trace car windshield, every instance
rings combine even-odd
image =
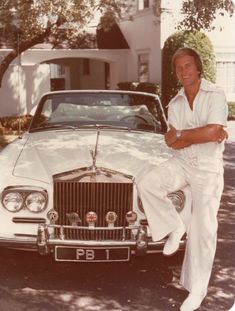
[[[65,128],[81,128],[97,126],[101,127],[126,129],[131,130],[152,131],[162,133],[165,129],[165,120],[163,110],[157,96],[144,94],[122,93],[115,93],[75,92],[67,93],[64,92],[60,93],[52,93],[43,97],[37,109],[30,127],[30,132],[35,131]]]

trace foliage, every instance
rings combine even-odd
[[[231,120],[235,120],[235,102],[228,102],[228,119]]]
[[[119,82],[117,85],[119,90],[124,90],[135,91],[136,89],[136,87],[138,83],[136,82]]]
[[[14,116],[4,117],[0,118],[0,128],[5,129],[3,130],[12,132],[11,131],[22,132],[26,131],[29,127],[32,117],[31,115],[24,115],[22,116]]]
[[[148,82],[141,82],[143,83],[139,83],[136,88],[136,91],[144,92],[148,93],[152,93],[157,94],[160,96],[160,88],[159,84],[152,83]]]
[[[223,16],[227,13],[232,16],[234,12],[234,1],[230,0],[188,0],[182,2],[182,8],[181,12],[184,16],[183,20],[179,23],[178,28],[180,30],[200,31],[201,30],[212,30],[216,27],[212,25],[214,20],[215,20],[217,13]]]
[[[152,83],[148,82],[122,82],[118,83],[118,89],[123,90],[136,91],[150,93],[156,94],[160,96],[160,88],[159,84]]]
[[[4,46],[11,47],[13,50],[4,57],[0,65],[0,87],[2,78],[10,63],[21,53],[37,44],[47,42],[51,43],[53,47],[60,47],[66,41],[68,46],[71,41],[72,47],[80,45],[75,43],[80,42],[86,47],[84,43],[86,36],[85,26],[87,26],[96,12],[99,11],[106,16],[110,16],[114,19],[120,18],[122,10],[126,7],[126,1],[122,0],[42,0],[38,1],[28,0],[1,0],[0,5],[0,47]]]
[[[170,100],[178,91],[181,87],[176,78],[171,65],[171,60],[173,55],[178,48],[184,47],[188,47],[192,48],[197,51],[201,58],[203,65],[203,77],[211,82],[215,82],[216,75],[215,58],[213,46],[209,38],[203,33],[196,31],[192,32],[186,31],[178,31],[167,39],[164,45],[162,53],[162,97],[163,105],[166,107]]]

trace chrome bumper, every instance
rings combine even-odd
[[[54,252],[56,246],[85,247],[129,247],[132,255],[140,256],[142,255],[154,253],[162,253],[162,251],[166,241],[166,238],[159,241],[152,241],[147,235],[147,231],[145,226],[122,227],[124,233],[127,230],[136,230],[137,234],[130,239],[125,239],[125,234],[123,235],[123,239],[119,241],[109,240],[95,241],[97,240],[66,240],[63,235],[63,230],[65,227],[74,228],[80,228],[82,227],[63,226],[42,224],[38,226],[38,232],[37,236],[16,236],[0,237],[0,246],[3,247],[17,249],[36,251],[41,255],[47,255]],[[61,233],[60,238],[54,238],[49,232],[50,227],[60,227]],[[179,249],[184,249],[185,247],[186,240],[181,240]],[[113,230],[116,228],[99,228],[95,227],[95,230]],[[87,230],[92,230],[92,228],[86,227]],[[117,227],[117,230],[120,230],[120,227]],[[86,229],[83,226],[82,229]]]

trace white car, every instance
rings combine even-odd
[[[0,180],[0,247],[37,251],[42,255],[53,254],[55,261],[99,262],[106,261],[129,261],[132,255],[142,255],[162,251],[166,239],[157,242],[153,242],[141,201],[138,196],[135,181],[136,174],[143,174],[153,166],[159,165],[171,156],[168,148],[165,144],[163,135],[166,128],[166,119],[158,96],[153,94],[124,91],[84,91],[60,91],[47,93],[41,99],[31,123],[29,130],[6,147],[0,153],[0,165],[1,169]],[[186,188],[170,194],[170,198],[183,219],[189,216],[191,204],[190,191]],[[183,239],[180,246],[185,247]]]

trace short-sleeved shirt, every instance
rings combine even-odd
[[[202,127],[211,124],[217,124],[226,127],[227,123],[228,108],[226,98],[223,90],[219,88],[214,84],[202,78],[199,90],[194,100],[193,107],[193,111],[190,107],[183,88],[178,93],[169,103],[168,116],[168,122],[178,130]],[[224,142],[220,143],[216,142],[207,142],[209,143],[194,144],[188,147],[177,150],[172,150],[174,156],[178,157],[192,165],[204,170],[216,172],[219,172],[223,170],[223,160]]]

